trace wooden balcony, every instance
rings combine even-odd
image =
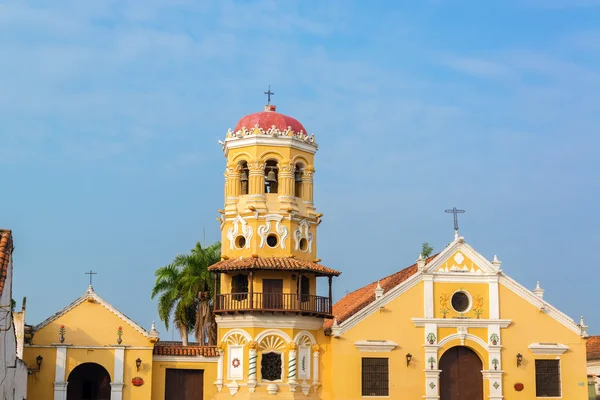
[[[217,294],[215,298],[215,304],[214,311],[217,314],[257,312],[264,313],[270,312],[275,313],[291,313],[328,318],[332,318],[332,303],[330,297],[310,295],[303,295],[284,293],[239,293]]]

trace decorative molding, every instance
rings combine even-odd
[[[288,328],[290,329],[309,330],[314,331],[322,328],[323,324],[323,318],[295,315],[282,315],[278,316],[255,314],[241,314],[239,315],[226,315],[216,316],[215,320],[220,328],[271,328],[274,326],[284,329]]]
[[[248,226],[244,218],[238,214],[233,221],[233,227],[228,229],[226,236],[230,243],[230,250],[236,249],[235,241],[240,231],[237,225],[241,224],[241,232],[244,237],[246,241],[245,246],[248,250],[250,247],[250,241],[252,237],[253,233],[252,227]]]
[[[284,136],[276,137],[270,137],[266,135],[249,135],[251,136],[226,138],[223,148],[226,155],[227,155],[229,149],[242,148],[252,146],[262,146],[294,148],[314,155],[319,147],[315,143],[308,143],[302,140],[300,140],[294,137]]]
[[[92,346],[76,345],[61,343],[54,343],[49,345],[25,344],[24,343],[24,347],[29,348],[58,348],[63,347],[71,349],[78,349],[101,350],[113,350],[116,348],[123,348],[126,350],[153,350],[154,346],[119,346],[115,345],[101,346]]]
[[[354,343],[355,347],[361,352],[391,352],[394,348],[398,347],[398,344],[392,341],[386,340],[362,340]]]
[[[462,332],[454,334],[447,336],[437,343],[439,347],[441,347],[450,342],[454,340],[460,340],[462,346],[466,342],[464,341],[469,340],[479,344],[482,348],[488,350],[488,344],[482,339],[477,336],[470,334],[466,333],[466,331],[462,331]]]
[[[503,328],[507,328],[511,324],[512,320],[504,319],[470,319],[448,318],[411,318],[416,327],[424,327],[426,324],[431,323],[437,324],[438,327],[454,327],[483,328],[487,328],[491,325],[498,325]]]
[[[219,357],[190,356],[166,356],[156,355],[152,357],[154,362],[161,362],[194,363],[218,363]]]
[[[295,337],[294,336],[294,341],[298,346],[302,346],[302,345],[311,347],[316,344],[316,340],[314,336],[308,331],[304,330],[302,331],[297,333]]]
[[[533,343],[528,346],[530,351],[534,354],[539,355],[560,355],[564,354],[568,349],[569,351],[569,346],[563,344],[557,343]]]
[[[259,347],[263,350],[263,345],[261,342],[266,338],[272,336],[279,337],[283,339],[283,346],[285,347],[286,343],[288,343],[292,341],[288,334],[283,331],[279,329],[269,329],[260,333],[255,339],[255,341],[259,343]]]
[[[271,230],[271,222],[274,221],[276,222],[275,230],[279,236],[279,245],[282,249],[286,249],[285,242],[289,232],[287,227],[280,224],[284,217],[278,214],[268,214],[264,216],[265,224],[258,227],[257,229],[257,233],[261,239],[259,247],[263,249],[268,234]]]
[[[224,343],[235,345],[239,345],[244,346],[252,340],[252,336],[246,331],[242,329],[232,329],[225,334],[221,340]]]
[[[258,136],[265,136],[268,138],[274,138],[279,139],[292,138],[316,147],[317,145],[315,139],[314,134],[310,135],[303,131],[295,131],[289,126],[284,130],[280,130],[274,125],[266,129],[263,128],[256,124],[251,127],[244,126],[236,131],[229,129],[226,135],[226,141],[244,138],[251,136],[257,137]]]
[[[148,339],[158,339],[158,334],[153,332],[149,332],[119,311],[95,293],[92,287],[90,286],[84,295],[80,297],[73,302],[56,313],[39,324],[35,326],[34,331],[38,331],[64,315],[87,300],[101,305],[132,327]],[[49,346],[53,348],[57,346]]]
[[[307,252],[312,254],[312,248],[314,237],[314,235],[310,232],[310,228],[309,223],[305,217],[299,224],[298,228],[294,232],[293,236],[295,241],[295,250],[300,250],[300,243],[301,239],[305,239],[307,242]]]
[[[286,349],[286,342],[279,334],[273,334],[262,338],[259,342],[259,348],[264,352],[280,352]]]
[[[465,275],[467,274],[477,276],[489,274],[494,275],[499,272],[492,264],[491,262],[474,250],[471,246],[464,242],[463,238],[456,239],[433,259],[427,266],[426,269],[427,273],[439,273],[457,275]],[[468,266],[466,270],[462,267],[457,267],[451,273],[452,267],[443,272],[439,271],[443,266],[455,253],[468,258],[479,268],[480,272],[474,270],[472,273]],[[459,264],[462,264],[463,259]],[[459,260],[453,260],[456,262]]]

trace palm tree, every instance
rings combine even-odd
[[[157,279],[152,292],[152,298],[161,293],[158,306],[159,316],[167,328],[172,316],[175,323],[182,336],[183,346],[188,344],[187,337],[192,328],[199,343],[212,345],[216,344],[216,326],[212,306],[212,275],[207,268],[220,260],[220,242],[204,247],[198,242],[189,254],[183,254],[177,255],[171,264],[160,268],[155,272]]]
[[[153,299],[160,293],[158,305],[159,318],[164,322],[168,332],[169,327],[169,323],[172,319],[182,338],[183,345],[188,345],[188,334],[195,325],[195,312],[191,312],[190,307],[183,303],[181,297],[182,288],[181,281],[182,274],[180,269],[172,264],[162,267],[155,271],[156,281],[151,297]]]

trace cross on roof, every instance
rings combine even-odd
[[[453,209],[449,209],[445,210],[446,213],[450,213],[454,214],[454,226],[455,232],[458,232],[459,228],[458,221],[458,214],[461,213],[465,213],[465,210],[461,210],[456,208],[457,207],[453,207]]]
[[[94,275],[98,274],[96,273],[91,270],[90,271],[85,273],[85,274],[89,275],[90,285],[91,287],[92,285],[92,281],[93,275]]]
[[[271,95],[274,95],[275,93],[270,91],[270,86],[269,84],[269,88],[267,92],[263,92],[268,96],[268,105],[270,105],[270,99]]]

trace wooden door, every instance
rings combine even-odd
[[[165,400],[203,400],[203,370],[183,369],[166,369]]]
[[[263,308],[273,310],[281,310],[283,307],[283,279],[262,279],[263,287]]]
[[[467,347],[457,346],[446,351],[440,359],[439,366],[441,370],[440,377],[440,400],[483,400],[483,388],[482,363],[477,354]]]

